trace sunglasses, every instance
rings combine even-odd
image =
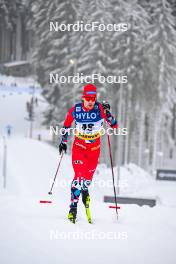
[[[95,102],[96,101],[96,97],[84,97],[86,101],[90,102],[89,101]]]

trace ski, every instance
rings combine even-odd
[[[85,207],[86,209],[86,215],[88,223],[92,224],[92,222],[90,210],[89,203],[90,205],[90,196],[88,195],[86,199]]]
[[[75,224],[76,220],[77,212],[77,208],[71,208],[67,217],[70,222],[74,224]]]
[[[75,224],[76,223],[76,219],[75,219],[71,217],[70,218],[68,214],[68,219],[71,223]]]
[[[92,224],[92,220],[90,210],[89,203],[90,205],[90,198],[89,194],[86,198],[86,201],[84,205],[85,205],[86,215],[87,220],[89,224]],[[71,209],[69,212],[68,216],[67,217],[70,222],[74,224],[76,223],[76,219],[77,211],[76,209]]]
[[[90,207],[86,208],[86,214],[88,223],[92,224],[91,214],[90,213],[90,208],[88,208]]]

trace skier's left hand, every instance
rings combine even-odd
[[[110,109],[110,104],[106,101],[102,101],[102,105],[104,110],[107,111],[111,110]]]
[[[67,144],[63,142],[62,141],[59,145],[59,150],[60,156],[64,150],[65,154],[67,150]]]

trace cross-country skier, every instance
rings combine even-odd
[[[79,199],[80,194],[82,194],[82,199],[84,206],[85,204],[87,218],[89,223],[91,223],[91,217],[89,208],[90,198],[88,189],[91,183],[93,175],[95,171],[97,166],[100,153],[100,138],[104,120],[113,128],[117,128],[117,122],[115,118],[111,115],[110,111],[110,105],[106,102],[101,103],[97,101],[96,88],[93,84],[87,84],[84,88],[84,90],[82,98],[82,102],[75,104],[68,112],[65,119],[64,123],[65,133],[62,137],[61,142],[59,146],[59,150],[60,154],[64,151],[65,153],[67,149],[67,141],[69,128],[70,128],[73,121],[75,121],[75,137],[72,148],[72,163],[75,174],[71,186],[71,201],[69,213],[68,218],[71,222],[75,223],[77,214],[77,206]]]

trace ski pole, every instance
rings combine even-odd
[[[118,221],[118,212],[117,207],[118,209],[117,202],[117,198],[115,185],[114,174],[113,164],[112,155],[111,148],[110,137],[107,133],[108,142],[108,146],[110,159],[111,167],[112,174],[113,184],[114,193],[115,205],[116,205],[115,207],[116,209],[117,219]]]
[[[50,191],[47,193],[50,195],[52,195],[52,190],[57,176],[60,165],[63,157],[64,152],[62,151],[59,163],[56,171],[52,185]]]

